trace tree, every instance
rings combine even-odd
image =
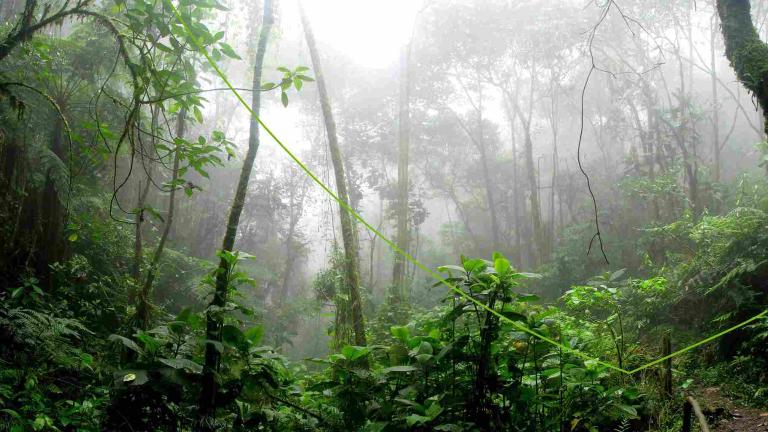
[[[319,92],[321,105],[332,163],[335,175],[337,194],[340,200],[348,206],[350,202],[347,182],[343,165],[342,155],[339,147],[336,127],[324,78],[315,39],[304,9],[300,2],[300,12],[306,40],[310,54]],[[344,250],[345,284],[347,288],[354,334],[354,343],[359,346],[366,346],[365,326],[362,308],[362,301],[360,293],[358,248],[358,241],[351,215],[343,205],[339,202],[340,221],[342,232]]]
[[[250,177],[259,145],[259,127],[256,118],[251,119],[247,154],[244,160],[235,194],[230,210],[225,233],[222,243],[222,253],[227,253],[233,250],[240,218],[243,208]],[[202,386],[199,403],[199,415],[198,430],[202,432],[211,432],[217,429],[213,421],[216,407],[216,397],[218,386],[216,377],[221,355],[214,343],[206,343],[205,361],[203,369]],[[274,21],[272,0],[264,0],[263,19],[253,69],[253,89],[251,107],[255,117],[259,116],[261,101],[260,93],[263,65],[267,44]],[[229,265],[223,254],[216,271],[215,290],[210,306],[215,309],[223,307],[226,302],[229,287],[228,282]],[[206,314],[206,339],[212,341],[221,341],[222,320],[218,313],[209,310]]]
[[[175,147],[173,153],[173,163],[171,173],[171,179],[169,186],[168,208],[162,233],[153,255],[144,284],[138,295],[138,300],[136,316],[137,328],[144,330],[149,328],[151,309],[150,299],[152,291],[152,287],[158,271],[158,266],[164,250],[174,220],[175,206],[175,199],[176,193],[179,188],[179,168],[181,152],[181,144],[185,131],[186,109],[182,108],[177,118],[176,139]],[[141,229],[140,222],[137,226],[137,234]],[[138,214],[142,214],[141,209]]]
[[[397,234],[396,239],[397,245],[401,250],[408,252],[410,242],[409,237],[408,215],[409,199],[408,195],[409,185],[408,166],[409,162],[410,118],[410,83],[409,79],[411,43],[404,47],[401,57],[400,76],[399,119],[398,156],[397,203],[396,218]],[[403,299],[406,277],[406,262],[402,255],[395,253],[393,268],[392,296],[394,301],[398,302]]]
[[[717,8],[725,43],[725,52],[739,80],[748,90],[754,94],[764,113],[764,131],[768,134],[768,45],[762,41],[752,21],[750,10],[751,6],[749,0],[717,0]]]
[[[30,39],[36,33],[46,27],[55,23],[59,23],[66,18],[72,16],[82,16],[91,15],[103,20],[103,17],[94,13],[88,9],[93,0],[78,0],[72,7],[68,7],[70,2],[65,2],[63,7],[51,13],[51,4],[44,5],[41,17],[37,17],[39,2],[36,0],[26,0],[23,10],[19,19],[4,40],[0,41],[0,61],[6,58],[16,46]],[[9,3],[8,18],[12,14],[15,7],[15,3]]]

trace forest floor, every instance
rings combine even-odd
[[[768,411],[744,406],[730,399],[724,395],[719,387],[709,387],[696,392],[694,396],[700,403],[703,411],[711,423],[710,425],[713,432],[768,432]]]

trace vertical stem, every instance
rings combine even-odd
[[[320,96],[320,102],[326,129],[330,153],[335,175],[338,198],[345,203],[350,203],[342,156],[338,143],[337,132],[319,56],[314,36],[305,12],[301,3],[299,3],[301,18]],[[362,302],[360,291],[358,264],[358,240],[351,216],[340,203],[339,208],[342,237],[344,246],[346,283],[348,291],[354,334],[354,344],[361,346],[366,345],[365,325],[362,310]]]
[[[716,183],[720,181],[720,175],[721,157],[719,131],[719,110],[718,89],[715,48],[717,31],[717,15],[713,14],[711,21],[710,56],[711,89],[712,93],[713,109],[712,123],[713,157],[714,161],[713,172],[713,179]]]
[[[397,244],[400,249],[407,252],[409,248],[410,241],[409,236],[408,216],[409,204],[409,178],[408,174],[410,133],[410,43],[404,47],[401,57],[400,78],[400,92],[398,162],[397,211],[396,219],[397,229]],[[403,299],[406,282],[406,266],[405,259],[399,254],[395,254],[393,269],[392,298],[397,303]]]
[[[664,361],[663,386],[663,392],[666,398],[671,398],[673,394],[672,367],[672,359],[670,357]],[[662,337],[662,356],[667,356],[671,354],[671,337],[669,331],[665,331]]]
[[[168,209],[164,225],[164,228],[150,264],[145,282],[137,298],[138,303],[136,312],[138,328],[145,330],[149,327],[151,310],[150,300],[153,283],[156,277],[158,265],[161,257],[173,223],[175,210],[175,195],[178,188],[177,184],[180,160],[180,147],[177,141],[174,151],[174,155],[171,180],[171,187],[168,200]],[[182,108],[177,119],[176,140],[182,139],[184,135],[186,113],[186,109]],[[136,229],[140,231],[140,225]]]
[[[222,252],[229,252],[233,250],[240,218],[244,205],[249,180],[259,146],[259,125],[253,115],[250,124],[249,146],[243,164],[227,222],[226,230],[222,243]],[[218,429],[215,421],[216,397],[218,385],[216,378],[221,355],[213,343],[207,343],[205,349],[205,361],[203,369],[202,382],[199,404],[198,420],[195,430],[199,432],[212,432]],[[253,87],[256,91],[261,88],[262,72],[267,43],[274,21],[272,0],[264,0],[263,19],[254,64]],[[229,287],[228,278],[228,262],[222,257],[216,272],[215,291],[210,306],[220,307],[225,306]],[[222,321],[218,314],[207,311],[206,340],[220,341]],[[260,114],[261,93],[253,90],[251,108],[256,117]]]

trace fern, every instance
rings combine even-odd
[[[43,178],[49,177],[52,181],[60,202],[66,201],[69,187],[69,178],[70,174],[66,162],[59,158],[49,147],[39,147],[35,146],[35,151],[31,158],[36,159],[38,164],[36,169]]]
[[[86,327],[77,320],[52,316],[48,314],[28,309],[15,308],[7,310],[0,310],[0,327],[4,327],[13,337],[14,342],[28,349],[28,351],[59,363],[67,364],[75,362],[81,358],[81,353],[76,345],[85,335],[92,334]]]
[[[630,423],[629,419],[625,418],[624,418],[618,427],[614,429],[614,432],[629,432],[630,430]]]

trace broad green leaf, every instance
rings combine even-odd
[[[169,359],[162,358],[158,360],[162,363],[175,369],[183,369],[196,374],[202,373],[203,366],[191,360],[183,358]]]
[[[396,372],[410,372],[419,370],[416,367],[408,365],[403,365],[399,366],[394,366],[383,369],[384,374],[385,373]]]

